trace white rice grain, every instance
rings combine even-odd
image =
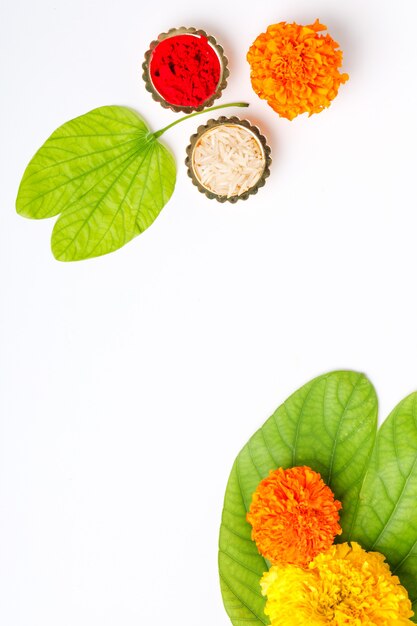
[[[238,124],[231,123],[215,126],[203,133],[197,142],[193,152],[193,169],[198,180],[205,188],[217,195],[230,197],[242,195],[257,183],[261,177],[265,167],[265,156],[260,144],[254,134],[248,129]]]

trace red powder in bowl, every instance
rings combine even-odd
[[[220,79],[221,67],[219,59],[215,51],[206,38],[200,35],[183,34],[166,38],[157,45],[152,54],[149,69],[152,82],[156,90],[168,103],[179,106],[197,107],[209,99],[216,91]]]

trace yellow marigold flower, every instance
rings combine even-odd
[[[320,475],[307,466],[285,469],[279,468],[270,472],[269,476],[261,481],[253,495],[247,519],[252,526],[252,538],[255,542],[260,553],[273,564],[286,563],[304,566],[318,554],[330,547],[336,535],[342,532],[338,522],[341,503],[335,499],[331,490],[322,480]]]
[[[314,24],[303,26],[283,22],[269,26],[266,32],[259,35],[248,51],[247,59],[251,67],[251,80],[254,91],[262,98],[281,116],[290,120],[305,112],[311,114],[321,112],[336,97],[340,84],[346,82],[349,77],[346,73],[341,74],[337,68],[341,67],[343,54],[338,45],[328,34],[322,35],[317,33],[328,29],[317,20]]]
[[[407,592],[400,584],[398,577],[392,575],[383,555],[376,552],[367,552],[355,543],[350,544],[345,543],[332,546],[327,552],[319,554],[309,565],[307,570],[291,565],[272,566],[269,572],[265,573],[261,581],[262,592],[267,598],[265,613],[269,616],[272,626],[321,626],[326,623],[335,626],[398,626],[412,623],[410,619],[413,615]]]

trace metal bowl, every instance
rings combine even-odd
[[[145,82],[145,87],[151,94],[153,99],[161,104],[164,108],[168,108],[176,112],[190,113],[196,111],[200,111],[212,105],[214,101],[220,97],[223,90],[226,86],[229,73],[227,65],[228,61],[221,46],[217,42],[213,36],[209,35],[204,31],[200,29],[182,27],[170,29],[167,33],[161,33],[156,40],[152,41],[148,50],[145,54],[145,59],[142,65],[143,71],[142,76]],[[206,100],[196,107],[190,106],[183,106],[170,103],[158,92],[152,81],[150,69],[151,60],[153,52],[160,42],[172,37],[185,34],[194,35],[198,35],[204,37],[217,55],[220,65],[220,78],[215,92]]]
[[[196,187],[210,199],[215,199],[220,202],[229,202],[234,203],[240,200],[247,200],[249,196],[257,193],[259,189],[265,185],[266,179],[270,174],[271,156],[271,150],[267,143],[266,139],[261,133],[259,129],[246,120],[242,120],[236,116],[230,117],[223,116],[217,119],[211,119],[204,125],[199,126],[196,134],[192,135],[190,139],[190,143],[186,150],[187,156],[185,162],[189,176]],[[249,131],[255,138],[262,153],[264,158],[264,168],[257,182],[243,193],[230,196],[216,194],[215,192],[204,186],[196,174],[194,167],[194,155],[195,149],[201,137],[212,128],[223,124],[230,125],[238,125],[243,127]]]

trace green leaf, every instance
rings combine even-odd
[[[349,503],[344,512],[344,518],[347,528],[352,523],[353,515],[352,505],[356,502],[359,490],[374,443],[377,423],[377,400],[373,386],[363,374],[347,371],[339,371],[320,376],[298,390],[278,409],[253,436],[240,452],[234,463],[226,490],[219,542],[219,572],[224,605],[234,626],[244,626],[250,620],[258,626],[269,623],[264,611],[265,602],[260,591],[260,578],[269,565],[259,554],[255,544],[251,539],[251,528],[245,518],[254,492],[259,482],[274,468],[307,465],[319,472],[340,501]]]
[[[385,555],[392,570],[399,578],[408,591],[413,605],[413,610],[417,613],[417,516],[416,512],[417,496],[417,392],[402,400],[382,425],[378,433],[376,443],[360,493],[357,514],[349,536],[368,550],[375,550]],[[412,620],[417,622],[416,614]]]
[[[62,261],[73,261],[99,256],[116,250],[149,227],[171,196],[175,186],[176,172],[175,162],[170,152],[156,139],[140,116],[132,110],[118,106],[103,106],[72,120],[59,127],[49,138],[31,160],[22,178],[16,202],[17,211],[22,216],[39,219],[60,215],[53,230],[52,239],[52,249],[56,258]]]

